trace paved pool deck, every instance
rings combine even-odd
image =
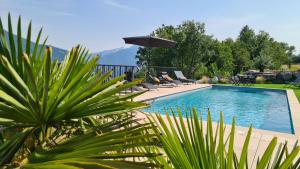
[[[257,129],[253,128],[250,142],[248,150],[248,161],[251,168],[255,168],[257,158],[262,156],[264,151],[273,137],[278,137],[278,144],[288,142],[288,149],[291,150],[298,139],[300,139],[300,105],[295,94],[294,94],[293,90],[286,90],[292,119],[295,134],[290,134],[284,133],[265,130]],[[157,90],[149,91],[135,98],[134,101],[145,101],[150,100],[161,97],[183,92],[190,91],[202,88],[210,87],[212,85],[206,84],[192,84],[190,85],[186,85],[170,88],[160,88]],[[236,126],[234,147],[237,154],[239,156],[242,150],[242,147],[247,134],[248,128],[243,127],[239,126]],[[226,125],[225,136],[229,136],[231,125]],[[138,117],[145,117],[150,114],[144,113],[138,113]],[[217,127],[217,123],[213,123],[213,128],[215,131]],[[205,129],[206,127],[206,122],[203,122]],[[163,118],[167,118],[163,115],[162,116]]]
[[[145,92],[145,93],[134,98],[134,101],[146,101],[170,95],[185,92],[200,89],[200,88],[211,87],[211,85],[209,84],[191,84],[187,85],[181,85],[174,87],[167,87],[169,86],[160,87],[156,90],[152,90]]]

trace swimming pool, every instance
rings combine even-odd
[[[254,88],[222,86],[215,85],[210,87],[163,97],[156,99],[152,102],[150,107],[142,110],[146,112],[158,112],[164,115],[165,109],[167,110],[171,108],[175,109],[179,106],[181,110],[187,109],[193,107],[200,113],[201,112],[205,121],[206,119],[208,107],[211,112],[212,120],[216,122],[219,120],[219,114],[222,110],[224,121],[227,125],[232,123],[232,117],[236,116],[236,124],[244,127],[248,127],[252,124],[254,128],[294,134],[286,91],[284,90],[260,89]]]

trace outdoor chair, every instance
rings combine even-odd
[[[249,75],[238,75],[239,83],[239,84],[248,85],[252,85],[253,84],[255,80],[255,76]]]
[[[164,82],[176,84],[174,85],[182,85],[183,83],[179,80],[175,80],[170,77],[167,72],[161,72],[161,78]]]
[[[189,79],[184,76],[182,72],[183,71],[174,71],[175,74],[178,80],[182,81],[180,82],[189,83],[196,83],[196,80],[192,79]]]
[[[141,85],[142,86],[145,88],[149,89],[150,90],[158,90],[158,87],[157,86],[150,83],[144,82],[142,82]]]
[[[141,92],[149,90],[148,88],[146,89],[140,87],[135,85],[136,86],[133,86],[131,87],[133,91]]]
[[[236,76],[232,76],[231,79],[232,84],[235,85],[239,85],[240,83],[239,78]]]
[[[299,73],[296,79],[288,84],[290,84],[290,85],[298,87],[300,86],[300,73]]]
[[[160,79],[154,76],[149,75],[149,77],[153,83],[154,84],[160,85],[159,84],[161,83]]]
[[[155,76],[153,76],[149,75],[149,77],[151,81],[151,83],[157,85],[159,87],[174,87],[175,85],[175,84],[165,80],[162,78],[158,78]]]

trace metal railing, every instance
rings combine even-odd
[[[132,81],[134,79],[135,75],[138,71],[139,70],[137,66],[121,65],[110,65],[98,64],[96,67],[96,72],[97,72],[101,71],[101,75],[102,74],[108,73],[107,72],[112,70],[111,78],[115,78],[121,76],[125,74],[129,74]]]

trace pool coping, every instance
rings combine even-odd
[[[176,92],[177,93],[172,93],[156,97],[147,99],[140,100],[140,101],[145,102],[158,99],[161,98],[169,96],[177,95],[178,94],[182,94],[188,92],[197,91],[195,90],[200,90],[208,88],[210,88],[214,85],[209,85],[211,86],[205,86],[198,88],[188,90],[184,91]]]
[[[259,132],[271,134],[275,136],[287,136],[287,138],[294,137],[295,137],[300,140],[300,105],[296,96],[293,90],[291,89],[275,89],[265,88],[246,86],[233,86],[219,85],[215,85],[216,86],[232,87],[251,88],[261,89],[279,91],[285,91],[287,96],[287,99],[290,111],[291,121],[293,128],[294,134],[280,132],[267,130],[260,129],[254,128],[255,130]],[[145,102],[168,96],[179,94],[181,93],[193,91],[212,87],[215,84],[207,84],[207,85],[196,87],[198,88],[193,88],[189,90],[174,92],[169,93],[164,95],[160,95],[156,97],[152,97],[144,99],[136,100],[141,102]],[[236,126],[236,127],[241,128],[246,128],[241,126]]]
[[[170,96],[182,93],[194,91],[196,90],[208,88],[212,87],[212,84],[202,84],[202,86],[198,86],[198,87],[182,91],[168,93],[168,94],[156,96],[154,97],[150,97],[145,99],[141,99],[135,100],[136,99],[135,97],[134,101],[145,102],[161,98],[163,97]],[[196,84],[192,84],[190,85],[194,85]],[[146,93],[149,92],[148,90]],[[174,87],[175,89],[177,88],[175,87]]]
[[[294,131],[294,135],[299,139],[300,139],[300,109],[300,105],[296,96],[293,90],[289,89],[286,89],[286,92],[289,105],[291,117],[291,119]]]

